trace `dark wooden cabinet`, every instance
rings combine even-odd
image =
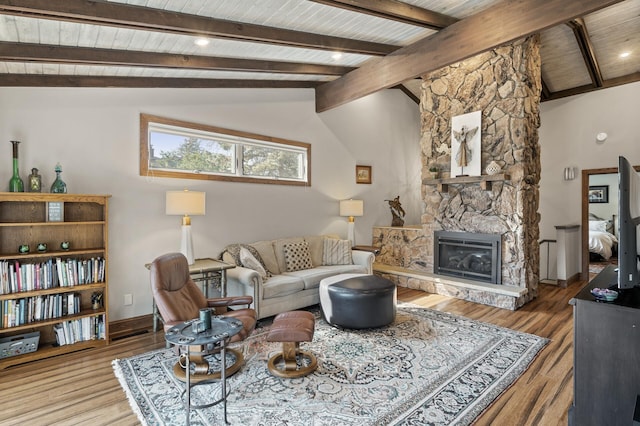
[[[579,426],[632,425],[637,397],[640,393],[640,288],[626,291],[615,302],[599,302],[590,293],[593,288],[607,288],[616,283],[617,273],[615,267],[609,266],[576,295],[570,302],[574,307],[574,401],[569,413],[569,424]]]

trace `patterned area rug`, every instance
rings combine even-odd
[[[259,328],[244,344],[246,365],[227,381],[228,399],[228,422],[233,425],[468,425],[526,370],[531,362],[548,341],[542,338],[449,314],[402,304],[392,325],[378,329],[359,330],[342,330],[331,327],[317,315],[314,341],[301,345],[316,354],[319,368],[306,378],[282,379],[270,375],[266,366],[268,358],[281,349],[281,344],[264,341],[269,327]],[[128,396],[130,403],[143,425],[184,425],[186,420],[181,398],[185,385],[173,376],[172,367],[176,360],[175,353],[169,349],[162,349],[125,359],[112,361],[115,373]],[[206,409],[191,410],[191,425],[223,425],[221,404]],[[192,404],[204,404],[220,397],[219,383],[195,386],[192,390]]]

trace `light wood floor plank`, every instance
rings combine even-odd
[[[93,349],[14,367],[0,371],[0,426],[27,425],[39,426],[116,425],[140,425],[129,405],[126,396],[114,374],[111,364],[113,360],[165,347],[162,332],[145,334],[120,340],[104,348]],[[550,342],[521,377],[476,420],[476,425],[498,426],[525,425],[545,425],[554,426],[567,423],[567,413],[573,397],[573,326],[572,307],[567,303],[585,283],[580,281],[565,289],[541,284],[538,298],[521,309],[514,312],[405,288],[398,288],[398,300],[475,319],[508,328],[549,338]]]

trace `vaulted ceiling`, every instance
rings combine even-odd
[[[317,111],[323,111],[385,88],[399,87],[415,100],[419,97],[419,76],[527,35],[541,33],[543,101],[632,82],[640,81],[640,0],[480,0],[464,1],[442,0],[167,0],[118,0],[100,1],[78,0],[0,0],[0,86],[121,87],[315,87]]]

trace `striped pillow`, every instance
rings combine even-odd
[[[344,265],[353,264],[351,248],[351,242],[348,240],[342,240],[330,238],[324,239],[323,256],[323,265]]]

